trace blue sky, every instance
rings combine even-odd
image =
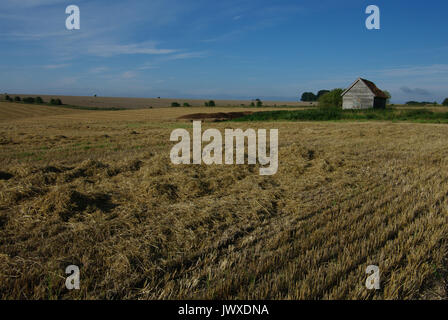
[[[440,101],[448,96],[448,28],[445,17],[448,10],[448,2],[443,0],[410,1],[398,0],[344,0],[248,1],[220,0],[129,0],[125,1],[107,0],[2,0],[0,14],[0,91],[11,93],[27,93],[140,97],[265,99],[296,100],[301,92],[348,86],[359,76],[372,80],[382,89],[391,91],[394,103],[411,100]],[[369,30],[365,27],[366,7],[373,4],[381,9],[381,30]],[[81,13],[81,30],[67,30],[65,8],[72,4],[79,6]]]

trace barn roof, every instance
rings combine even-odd
[[[375,97],[388,99],[388,96],[381,90],[371,81],[365,79],[359,78],[352,84],[352,85],[341,94],[343,96],[359,81],[363,81],[364,83],[370,90],[375,96]]]

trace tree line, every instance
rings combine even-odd
[[[319,106],[325,108],[329,107],[333,107],[342,108],[342,99],[341,95],[343,91],[340,87],[332,90],[327,90],[325,89],[318,91],[316,95],[312,92],[304,92],[302,95],[300,100],[303,102],[314,102],[319,101]]]
[[[60,98],[54,99],[52,98],[49,103],[47,103],[40,97],[27,97],[21,98],[20,96],[16,96],[13,98],[7,94],[5,92],[4,96],[4,100],[10,102],[21,102],[29,104],[44,104],[57,105],[61,105],[63,104]]]
[[[423,102],[415,101],[410,101],[406,102],[406,105],[417,106],[434,105],[438,105],[438,102],[436,101],[432,102],[422,101]],[[448,106],[448,98],[447,98],[443,101],[442,105],[444,106]]]
[[[306,102],[311,102],[318,101],[319,98],[325,94],[330,92],[330,90],[321,90],[316,94],[315,94],[312,92],[304,92],[301,97],[301,101]]]
[[[345,89],[337,88],[332,90],[319,90],[316,95],[312,92],[304,92],[301,96],[301,102],[313,102],[318,101],[320,107],[342,107],[342,97],[341,95]],[[391,94],[387,91],[382,90],[388,98],[386,103],[389,103],[391,98]]]

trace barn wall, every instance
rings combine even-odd
[[[342,108],[345,109],[353,109],[353,97],[345,95],[343,98],[343,103]]]
[[[362,81],[358,81],[343,97],[343,109],[368,109],[374,107],[374,100],[375,96],[371,91]]]

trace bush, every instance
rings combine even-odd
[[[310,102],[315,101],[317,100],[317,96],[314,93],[310,92],[306,92],[304,93],[303,93],[301,97],[301,101],[306,102]]]
[[[8,101],[12,101],[12,99],[9,95],[5,95],[5,100]]]
[[[262,101],[260,99],[256,99],[256,106],[258,107],[262,107],[263,105]]]
[[[318,101],[319,103],[319,107],[324,108],[342,108],[342,98],[341,93],[342,95],[343,89],[334,89],[331,91],[321,96]]]
[[[317,99],[315,100],[316,102],[319,98],[325,94],[331,92],[328,90],[320,90],[317,94]]]
[[[215,107],[215,104],[214,100],[210,100],[208,103],[208,106],[211,107]]]
[[[190,107],[191,105],[190,104],[185,102],[183,105],[185,107]]]
[[[35,102],[40,104],[44,103],[43,99],[40,97],[36,97]]]
[[[180,104],[177,102],[172,102],[171,105],[171,107],[180,107]]]
[[[389,104],[392,96],[391,96],[390,92],[389,92],[385,90],[383,90],[383,91],[387,97],[386,104]]]
[[[62,103],[61,99],[57,98],[59,99],[51,99],[50,102],[51,105],[62,105]]]
[[[23,98],[23,102],[32,104],[35,103],[35,99],[32,97],[25,97],[27,98]]]
[[[14,101],[19,102],[21,101],[21,98],[18,96],[17,95],[14,99]]]
[[[448,98],[446,98],[443,102],[443,106],[448,106]]]

